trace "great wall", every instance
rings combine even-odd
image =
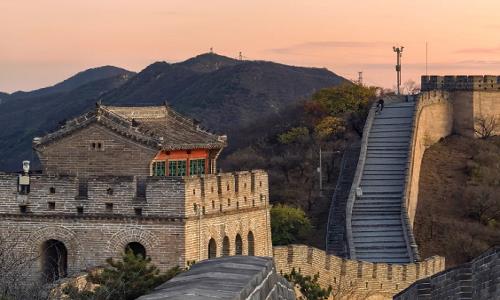
[[[43,175],[0,174],[0,210],[3,233],[13,233],[27,243],[20,246],[21,252],[37,258],[32,268],[34,278],[41,274],[54,280],[77,274],[89,267],[99,265],[107,257],[115,257],[132,244],[140,244],[142,250],[163,270],[176,265],[185,266],[191,261],[200,261],[217,257],[239,255],[274,256],[275,272],[285,274],[294,269],[311,276],[318,274],[321,285],[335,287],[345,295],[387,299],[416,282],[411,288],[414,292],[430,276],[445,270],[445,258],[436,256],[420,261],[412,230],[418,199],[418,191],[421,163],[426,148],[452,133],[474,137],[476,118],[498,117],[500,113],[500,77],[482,76],[423,76],[422,92],[414,98],[402,97],[387,98],[384,110],[378,115],[372,107],[366,122],[355,169],[350,158],[340,169],[351,172],[338,187],[343,189],[343,195],[336,193],[332,200],[343,199],[344,203],[332,203],[326,243],[327,252],[303,245],[294,245],[271,248],[268,175],[263,171],[245,171],[228,174],[214,174],[217,158],[226,141],[202,131],[193,123],[181,118],[167,107],[158,108],[161,113],[151,115],[152,108],[135,108],[97,107],[95,112],[76,119],[58,133],[34,141],[46,169]],[[190,151],[201,146],[183,141],[178,145],[165,145],[156,128],[147,127],[151,118],[163,118],[176,123],[192,137],[198,135],[207,140],[207,152]],[[49,241],[65,253],[65,264],[51,266],[42,252]],[[119,176],[94,176],[102,170],[102,163],[107,158],[121,168]],[[75,169],[69,161],[64,161],[67,148],[81,164]],[[135,164],[128,169],[124,161],[131,159],[137,151],[148,155],[135,157]],[[491,283],[497,289],[491,293],[500,293],[500,282]],[[289,287],[278,284],[285,295]],[[267,274],[271,274],[270,267],[264,263]],[[440,275],[435,275],[431,282],[439,281]],[[336,219],[345,210],[345,218]],[[273,277],[275,285],[281,280]],[[179,157],[186,161],[178,164]],[[116,155],[126,155],[118,160]]]

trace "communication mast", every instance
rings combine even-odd
[[[400,95],[401,77],[401,60],[402,54],[404,47],[402,46],[398,47],[393,47],[393,51],[396,52],[397,58],[396,70],[397,74],[397,95]]]
[[[239,53],[239,59],[240,61],[243,60],[243,56],[241,50]]]
[[[358,83],[359,85],[363,85],[363,73],[364,72],[360,71],[358,73]]]

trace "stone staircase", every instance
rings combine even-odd
[[[410,263],[411,257],[405,238],[405,228],[401,219],[402,200],[404,191],[405,177],[409,146],[411,140],[414,102],[387,103],[382,113],[375,115],[369,134],[365,162],[359,186],[362,190],[362,196],[356,198],[353,205],[351,221],[353,245],[356,259],[373,262],[404,263]]]
[[[327,253],[330,254],[345,258],[349,258],[349,252],[347,248],[346,231],[346,205],[358,162],[360,147],[359,143],[355,143],[346,149],[343,155],[338,179],[332,199],[330,209],[327,228],[326,249]]]

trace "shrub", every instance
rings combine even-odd
[[[321,288],[318,282],[319,274],[315,274],[313,277],[309,276],[305,276],[298,272],[293,268],[290,274],[285,274],[284,277],[290,282],[299,287],[300,291],[304,297],[308,300],[325,300],[329,298],[332,292],[332,287],[330,286],[326,289]]]
[[[64,291],[72,300],[85,300],[89,299],[102,300],[114,299],[115,300],[131,300],[147,293],[160,284],[172,278],[182,271],[177,266],[164,273],[160,273],[159,269],[152,263],[149,257],[144,258],[140,255],[136,255],[131,251],[126,251],[120,260],[115,260],[111,258],[106,260],[108,266],[101,271],[88,274],[88,281],[99,286],[93,291],[80,291],[73,286],[66,287]]]
[[[308,235],[312,228],[310,221],[303,210],[285,205],[278,204],[271,209],[271,224],[273,245],[285,245],[295,243],[306,237]]]

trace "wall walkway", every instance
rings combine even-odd
[[[368,116],[364,131],[359,161],[349,198],[346,212],[347,218],[347,233],[350,258],[373,262],[407,263],[419,260],[412,234],[408,227],[407,211],[404,202],[405,181],[407,174],[407,165],[409,158],[415,102],[402,102],[400,98],[392,101],[387,101],[384,110],[380,113],[376,114],[373,107]]]

